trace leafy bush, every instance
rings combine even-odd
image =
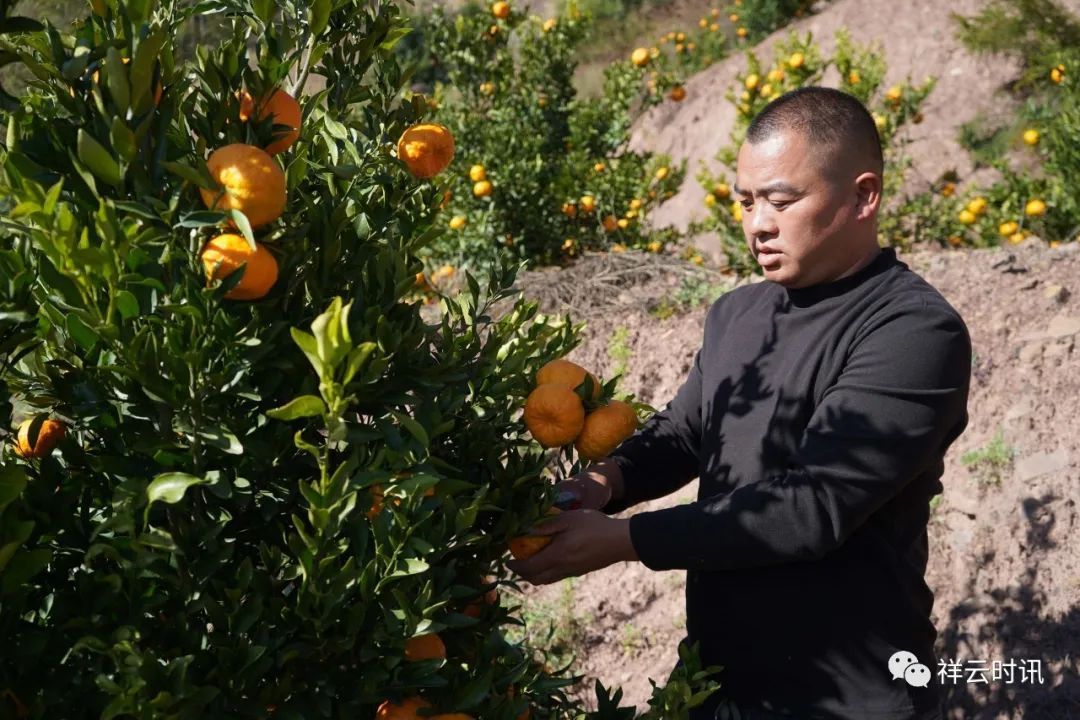
[[[513,9],[506,19],[495,18],[489,9],[472,7],[453,17],[437,9],[428,21],[426,33],[450,82],[435,89],[436,117],[453,130],[459,147],[446,179],[445,205],[441,222],[446,231],[433,243],[430,263],[485,267],[507,257],[543,264],[558,263],[586,249],[604,249],[613,243],[645,249],[651,241],[672,242],[675,233],[651,236],[642,223],[647,214],[677,189],[684,171],[668,165],[666,158],[628,150],[629,132],[633,116],[651,103],[641,87],[646,70],[626,60],[608,67],[602,99],[577,99],[572,83],[575,64],[573,50],[586,31],[588,17],[573,15],[542,21]],[[490,183],[477,194],[477,183]]]

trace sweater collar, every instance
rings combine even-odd
[[[895,249],[891,247],[886,247],[881,249],[871,262],[853,274],[837,280],[797,289],[785,288],[785,292],[791,303],[797,306],[806,306],[827,298],[834,297],[845,293],[857,287],[869,279],[885,271],[899,262],[896,257]]]

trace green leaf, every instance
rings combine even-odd
[[[127,320],[140,314],[140,309],[138,301],[134,294],[125,290],[120,290],[117,294],[115,299],[117,307],[123,319]]]
[[[148,109],[152,101],[151,84],[154,72],[154,67],[161,49],[167,38],[166,32],[162,29],[158,29],[142,40],[137,47],[130,69],[131,97],[132,109],[137,113],[141,113]]]
[[[254,236],[252,227],[247,217],[242,211],[235,209],[230,209],[227,214],[248,242],[252,249],[256,249]]]
[[[114,148],[126,161],[130,162],[134,160],[136,156],[137,150],[136,140],[133,132],[127,126],[120,116],[115,116],[112,121],[110,128],[110,139]]]
[[[114,186],[122,184],[122,177],[119,165],[110,152],[95,139],[83,130],[79,128],[77,136],[77,152],[79,160],[85,165],[94,176],[103,181]]]
[[[401,39],[408,35],[412,31],[412,27],[399,27],[391,29],[387,34],[386,39],[379,45],[380,49],[387,51],[392,50]]]
[[[425,449],[429,446],[429,438],[423,427],[414,419],[403,413],[392,410],[390,412],[406,430],[418,440]]]
[[[220,187],[207,173],[199,169],[194,168],[184,163],[175,161],[165,161],[161,163],[165,169],[183,179],[201,188],[213,191],[219,191]]]
[[[268,416],[275,419],[286,421],[321,415],[327,411],[322,399],[313,395],[305,395],[296,398],[283,406],[267,411]]]
[[[27,484],[27,479],[24,468],[17,464],[6,464],[0,467],[0,511],[21,495]]]
[[[130,105],[130,87],[127,76],[126,68],[122,60],[119,50],[115,47],[110,47],[107,52],[105,61],[106,77],[106,83],[109,91],[121,114],[126,115]]]
[[[9,594],[21,588],[34,576],[47,567],[52,558],[52,551],[47,549],[36,549],[28,551],[22,551],[15,555],[4,570],[1,589],[3,594]]]
[[[199,228],[220,225],[225,216],[224,213],[212,211],[193,211],[182,216],[180,222],[175,226],[181,228]]]
[[[68,313],[65,320],[65,326],[68,334],[81,346],[87,350],[91,350],[100,339],[99,335],[82,321],[76,313]]]
[[[146,494],[148,502],[144,516],[144,525],[151,506],[158,501],[170,504],[176,504],[182,500],[189,487],[208,483],[209,479],[180,472],[170,472],[157,475],[147,487]]]
[[[332,7],[332,0],[314,0],[309,10],[310,33],[315,37],[319,36],[327,27]]]

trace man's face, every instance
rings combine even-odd
[[[859,212],[860,198],[853,173],[824,158],[821,147],[815,151],[799,133],[784,131],[756,144],[744,141],[738,156],[735,190],[742,207],[742,225],[749,249],[762,267],[765,278],[789,288],[801,288],[835,279],[849,268],[861,242]]]

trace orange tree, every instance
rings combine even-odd
[[[644,92],[650,57],[638,62],[627,57],[606,69],[603,96],[597,99],[578,99],[572,81],[575,67],[574,48],[586,33],[589,17],[573,10],[563,17],[541,20],[503,2],[490,5],[468,6],[455,16],[436,9],[423,23],[424,44],[437,70],[449,80],[436,86],[437,119],[452,129],[459,148],[447,175],[441,224],[444,232],[431,246],[432,261],[478,267],[509,256],[543,264],[559,262],[586,249],[604,249],[614,245],[657,248],[674,239],[673,234],[651,234],[644,222],[649,212],[673,193],[682,178],[682,167],[669,167],[666,159],[628,149],[631,122],[636,113],[661,100]]]
[[[0,225],[0,380],[13,423],[0,455],[0,714],[21,717],[412,717],[410,707],[489,718],[586,717],[563,693],[570,679],[549,671],[530,648],[507,640],[501,628],[515,621],[498,595],[507,543],[551,507],[546,456],[518,419],[538,367],[575,344],[578,326],[538,315],[536,305],[509,293],[517,267],[504,264],[426,318],[412,292],[420,254],[434,235],[440,191],[430,179],[448,159],[447,148],[420,127],[427,104],[409,93],[393,46],[408,30],[397,5],[346,0],[226,0],[190,5],[164,0],[93,0],[92,12],[67,33],[10,16],[4,2],[2,50],[29,68],[35,80],[5,107],[0,187],[8,200]],[[224,40],[181,59],[173,40],[195,13],[212,13]],[[686,672],[657,692],[656,705],[677,718],[689,701]],[[604,718],[631,715],[600,687]],[[313,74],[326,78],[326,88],[305,97],[298,91]],[[502,299],[511,305],[496,321],[489,309]]]

